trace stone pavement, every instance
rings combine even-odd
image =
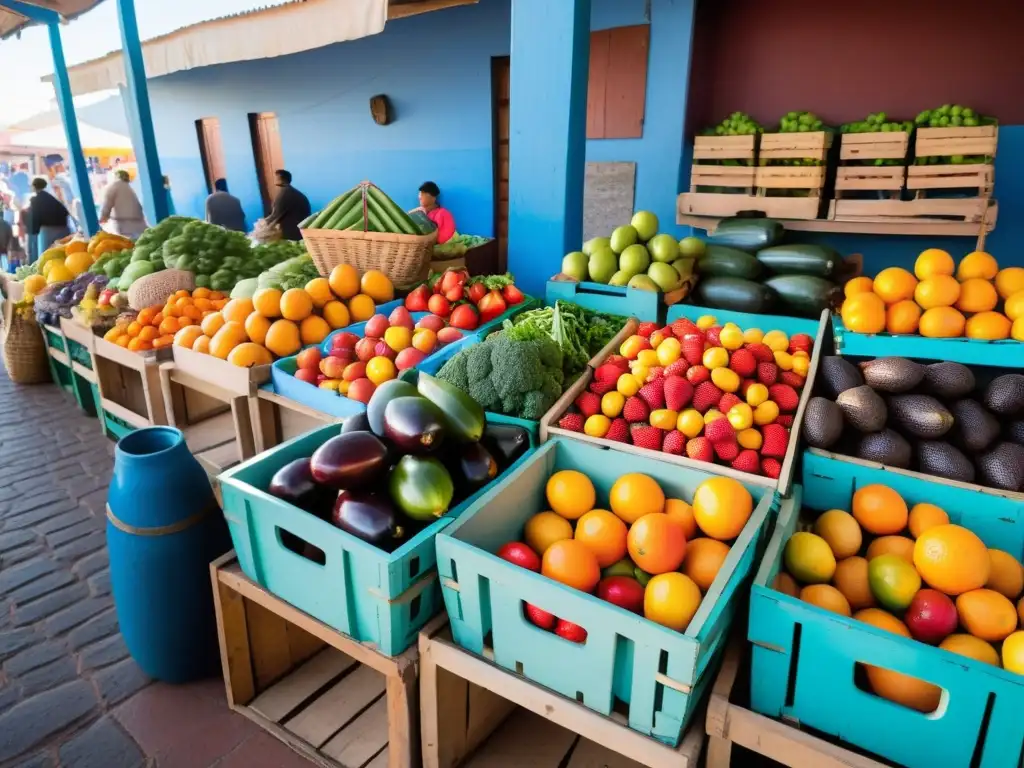
[[[86,417],[55,385],[15,386],[0,368],[0,768],[299,768],[311,765],[226,705],[221,679],[175,687],[149,681],[131,659],[119,633],[111,596],[104,528],[106,493],[113,462],[113,444],[102,435],[97,420]]]

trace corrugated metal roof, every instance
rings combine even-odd
[[[70,20],[90,10],[104,0],[31,0],[30,4],[44,9],[51,10]],[[21,14],[6,8],[0,8],[0,40],[6,38],[19,32],[27,26],[36,23]]]

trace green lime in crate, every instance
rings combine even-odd
[[[461,518],[437,537],[437,558],[445,604],[457,645],[609,717],[619,701],[628,706],[628,726],[665,743],[676,746],[713,679],[735,614],[744,610],[745,593],[776,510],[790,503],[768,489],[634,455],[611,453],[606,449],[571,439],[553,438],[473,504]],[[695,534],[694,522],[717,532],[723,541],[693,537],[685,546],[714,560],[713,568],[701,569],[695,553],[690,577],[678,572],[671,555],[675,535]],[[628,517],[633,546],[627,559],[590,526],[616,528],[610,509],[620,521]],[[702,487],[719,505],[695,502],[695,493]],[[597,592],[615,600],[615,604],[585,592],[601,577]],[[537,566],[538,551],[544,551],[542,571],[563,583],[529,569]],[[655,531],[655,549],[645,549],[645,537]],[[565,519],[578,512],[574,534]],[[652,579],[637,563],[659,572]],[[596,554],[584,555],[579,547],[586,547]],[[549,510],[563,509],[564,519]],[[689,516],[690,502],[698,511]]]
[[[1016,606],[1005,593],[1020,592],[1020,560],[1024,552],[1024,504],[1011,499],[983,497],[971,491],[807,452],[804,456],[802,496],[811,515],[801,519],[799,503],[782,510],[752,587],[748,636],[753,645],[751,696],[753,709],[765,715],[790,719],[909,768],[937,766],[990,768],[1018,764],[1024,743],[1024,677],[999,666],[999,642],[1019,627]],[[1024,671],[1024,635],[1006,641],[1022,649],[1011,655],[1010,664]],[[953,567],[927,554],[936,550],[951,553]],[[818,583],[799,598],[793,593],[812,582]],[[869,541],[871,528],[888,534]],[[806,532],[813,521],[822,539]],[[859,528],[860,547],[852,530]],[[995,556],[986,547],[1004,551]],[[827,510],[830,518],[814,517]]]

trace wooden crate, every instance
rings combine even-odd
[[[97,415],[102,418],[102,411],[98,396],[99,384],[96,372],[95,345],[96,337],[91,329],[71,319],[60,317],[60,329],[65,341],[66,356],[70,364],[72,384],[76,398],[81,408],[90,416]]]
[[[94,340],[93,358],[103,414],[105,432],[111,437],[120,438],[132,430],[148,426],[168,424],[160,384],[159,369],[160,361],[168,356],[166,351],[134,352],[97,336]]]
[[[758,197],[767,199],[764,205],[772,207],[765,212],[783,218],[804,219],[814,219],[820,216],[826,183],[826,165],[834,134],[825,131],[798,133],[766,133],[761,136],[755,180]],[[814,160],[817,165],[785,165],[784,160]],[[788,196],[792,192],[798,192],[798,196]]]
[[[254,448],[256,453],[261,453],[286,441],[329,423],[341,423],[344,419],[321,412],[301,403],[278,394],[268,388],[260,388],[255,397],[249,399],[250,415],[254,436]]]
[[[397,657],[387,657],[339,633],[269,593],[243,575],[232,551],[211,564],[211,575],[228,705],[322,768],[412,768],[419,765],[417,702],[417,647],[412,647]]]
[[[685,195],[687,212],[697,215],[732,215],[743,208],[744,202],[753,197],[756,153],[756,135],[743,136],[698,136],[694,139],[693,162],[691,168],[690,190]],[[737,161],[745,164],[735,165],[725,165],[724,161]],[[725,193],[717,188],[728,188]],[[714,187],[717,191],[707,191]]]
[[[536,768],[697,768],[704,741],[700,717],[675,750],[632,730],[618,712],[607,718],[569,699],[538,686],[458,647],[452,640],[445,615],[425,627],[419,638],[420,670],[420,708],[423,768],[494,768],[498,766],[532,766]]]
[[[836,172],[834,200],[830,203],[829,218],[842,221],[847,220],[857,221],[867,215],[883,215],[889,201],[898,201],[906,183],[907,166],[906,162],[910,146],[910,135],[907,131],[891,132],[880,132],[842,134],[839,165]],[[902,160],[900,165],[876,165],[871,161],[880,160]],[[863,193],[875,193],[876,199],[865,198]]]

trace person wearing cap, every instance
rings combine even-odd
[[[427,181],[420,186],[418,195],[419,207],[413,210],[422,211],[437,228],[437,244],[443,244],[453,237],[456,231],[454,218],[451,212],[437,203],[441,192],[437,184],[432,181]]]

